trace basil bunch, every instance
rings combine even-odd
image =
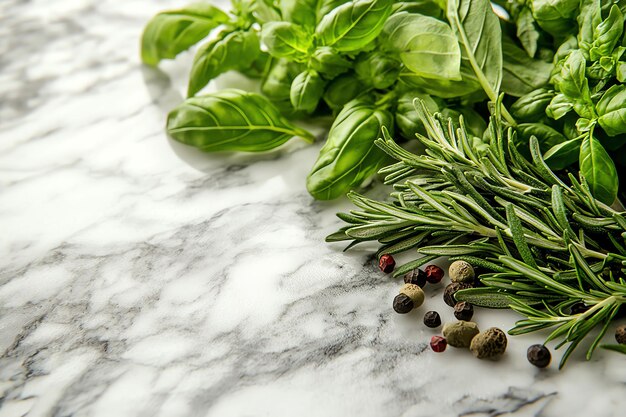
[[[282,144],[295,134],[311,141],[311,135],[293,124],[296,119],[327,114],[336,117],[307,181],[308,191],[317,199],[335,198],[360,185],[375,173],[386,158],[373,144],[381,135],[382,126],[408,140],[424,129],[410,103],[416,96],[428,103],[430,110],[456,117],[461,114],[477,148],[482,148],[488,111],[485,100],[495,101],[501,92],[517,98],[546,86],[553,71],[552,56],[537,52],[535,58],[526,53],[533,48],[534,31],[517,40],[507,28],[508,23],[495,14],[488,0],[420,0],[399,2],[387,0],[232,0],[232,10],[227,13],[205,3],[196,3],[182,9],[160,13],[148,23],[142,38],[142,60],[149,65],[157,65],[161,59],[169,59],[208,37],[197,50],[190,74],[187,100],[169,114],[167,130],[174,139],[206,151],[266,151]],[[259,79],[261,94],[232,90],[203,95],[197,95],[212,79],[231,69]],[[606,100],[606,117],[600,123],[608,124],[618,116],[614,113],[615,101]],[[503,108],[503,115],[510,125],[516,125],[515,119]],[[533,27],[537,23],[525,13],[517,13]],[[590,47],[594,54],[605,54],[604,49],[595,44]]]
[[[576,164],[587,180],[594,196],[606,204],[611,204],[616,200],[619,189],[618,169],[610,154],[619,155],[626,151],[626,87],[623,83],[626,79],[626,39],[624,35],[624,13],[625,3],[602,0],[532,0],[519,7],[520,3],[509,2],[505,4],[516,23],[518,35],[529,55],[541,49],[555,49],[554,67],[550,75],[550,85],[529,92],[511,105],[512,114],[524,129],[518,131],[520,138],[529,139],[531,131],[537,137],[548,164],[553,169],[575,168]],[[521,143],[522,148],[528,145]]]

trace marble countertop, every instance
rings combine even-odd
[[[323,237],[341,225],[334,213],[349,206],[346,201],[319,203],[309,198],[303,182],[321,144],[309,146],[297,141],[276,152],[264,155],[209,156],[169,141],[163,130],[166,112],[181,101],[192,53],[163,64],[162,72],[141,68],[137,45],[143,25],[157,11],[184,3],[175,1],[118,0],[4,1],[0,5],[0,397],[0,416],[170,416],[325,416],[622,416],[626,407],[626,360],[618,354],[598,352],[590,363],[575,355],[565,370],[536,370],[525,361],[526,346],[542,341],[542,335],[510,338],[507,355],[498,363],[475,360],[470,353],[449,348],[444,354],[434,354],[426,345],[434,331],[423,327],[420,311],[398,317],[390,307],[400,283],[380,274],[366,249],[343,254],[340,245],[325,245]],[[516,319],[515,313],[480,310],[474,315],[480,326],[509,328]],[[428,289],[426,304],[451,321],[451,313],[441,300],[441,287]],[[246,83],[229,73],[211,87]]]

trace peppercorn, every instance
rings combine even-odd
[[[439,267],[435,265],[428,265],[425,269],[424,271],[426,275],[426,279],[429,283],[434,284],[438,283],[443,279],[444,275],[444,271]]]
[[[459,282],[455,282],[446,286],[443,296],[444,301],[448,306],[454,307],[456,303],[454,296],[456,292],[462,289],[472,288],[472,284]]]
[[[393,301],[393,310],[400,314],[405,314],[410,312],[413,308],[414,304],[410,297],[405,294],[398,294]]]
[[[428,311],[424,316],[423,320],[425,325],[430,328],[435,328],[440,326],[441,324],[441,319],[439,314],[435,311]]]
[[[400,294],[404,294],[408,296],[413,302],[415,309],[423,304],[425,296],[423,291],[418,285],[412,284],[404,284],[400,290]]]
[[[464,282],[471,283],[474,281],[475,273],[474,269],[471,264],[465,261],[461,260],[457,260],[452,263],[449,268],[449,275],[452,282]]]
[[[380,257],[379,262],[379,267],[381,271],[385,273],[389,273],[393,271],[395,267],[395,261],[392,255],[386,254],[385,254]]]
[[[572,315],[577,314],[581,314],[589,310],[590,306],[585,305],[583,302],[578,302],[574,304],[570,307],[570,312]]]
[[[539,368],[544,368],[548,366],[551,360],[551,354],[547,347],[543,345],[539,344],[535,344],[530,346],[527,351],[527,358],[530,363],[535,366]]]
[[[493,327],[479,334],[471,340],[470,349],[475,356],[480,359],[497,359],[505,352],[507,345],[507,338],[504,332],[500,329]]]
[[[410,271],[404,275],[404,283],[414,284],[419,286],[423,288],[426,283],[426,276],[425,272],[418,268],[414,269],[415,270]]]
[[[472,317],[474,312],[472,304],[465,301],[455,303],[454,310],[454,316],[459,320],[469,321]]]
[[[626,344],[626,325],[622,325],[618,327],[617,328],[615,332],[615,337],[616,341],[620,344]]]
[[[443,328],[442,334],[446,338],[448,345],[459,348],[466,348],[470,346],[472,340],[479,332],[477,324],[473,322],[465,321],[457,321],[459,322],[446,323]]]
[[[447,342],[445,338],[440,336],[432,336],[430,343],[430,346],[433,351],[439,353],[445,351],[445,350],[447,346]]]

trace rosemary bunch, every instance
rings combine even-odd
[[[512,128],[504,129],[500,122],[499,105],[493,105],[489,128],[489,144],[467,134],[462,117],[456,123],[437,114],[430,114],[423,103],[416,102],[416,109],[426,129],[427,136],[416,135],[426,148],[425,154],[416,155],[398,146],[386,131],[375,143],[398,162],[379,170],[385,177],[385,183],[394,185],[389,202],[376,201],[353,192],[347,195],[359,209],[337,214],[347,225],[328,237],[327,241],[352,241],[347,249],[360,242],[377,240],[381,245],[378,255],[397,253],[412,249],[425,256],[397,268],[393,276],[399,276],[440,256],[462,259],[487,271],[479,276],[483,287],[459,291],[455,297],[483,307],[511,308],[524,316],[509,333],[515,335],[553,327],[546,341],[559,340],[557,348],[568,345],[560,364],[561,368],[576,347],[596,328],[601,329],[586,351],[588,360],[622,305],[626,303],[626,214],[594,199],[584,176],[558,176],[545,163],[535,137],[530,140],[530,160],[521,155],[516,146],[516,133]]]

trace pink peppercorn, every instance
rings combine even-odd
[[[379,267],[381,271],[385,273],[389,273],[393,271],[395,267],[395,262],[394,257],[388,254],[385,254],[380,257],[379,262]]]
[[[447,346],[447,342],[445,338],[441,336],[432,336],[430,343],[430,346],[433,351],[439,353],[445,351],[445,350]]]
[[[442,280],[444,275],[444,271],[439,267],[435,265],[428,265],[424,270],[424,271],[426,275],[426,279],[429,283],[434,284],[438,283]]]

